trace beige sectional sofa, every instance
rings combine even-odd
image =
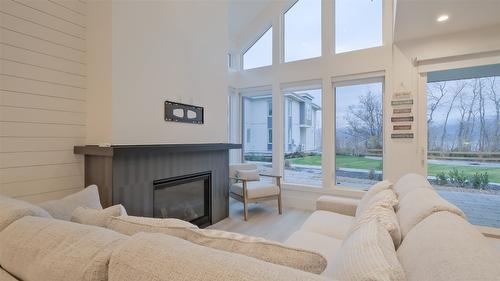
[[[421,281],[448,280],[487,281],[500,280],[500,254],[488,240],[464,219],[463,213],[456,207],[439,197],[425,178],[410,173],[393,185],[385,181],[375,186],[360,200],[325,196],[317,200],[317,209],[297,232],[293,233],[284,245],[260,238],[213,230],[201,230],[186,222],[169,219],[165,220],[125,216],[119,205],[104,210],[96,203],[97,190],[94,186],[82,192],[84,196],[74,196],[59,202],[50,202],[46,211],[37,206],[0,196],[0,281],[24,280],[31,281],[87,280],[92,281],[142,281],[165,280],[173,281],[230,280],[288,280],[416,280]],[[72,220],[53,219],[54,215]]]
[[[416,174],[407,174],[390,187],[398,195],[398,203],[394,208],[402,238],[399,244],[394,248],[398,259],[405,273],[405,280],[414,281],[443,281],[448,280],[461,281],[487,281],[500,280],[500,251],[496,250],[491,241],[485,237],[472,225],[466,220],[462,211],[439,196],[425,178]],[[328,261],[328,266],[323,275],[332,275],[335,270],[333,262],[337,257],[350,228],[356,219],[356,213],[363,200],[351,199],[328,196],[322,196],[317,201],[317,210],[308,218],[299,231],[293,233],[285,243],[291,246],[312,250],[321,253]]]

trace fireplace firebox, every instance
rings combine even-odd
[[[212,176],[211,172],[204,172],[167,178],[153,181],[153,216],[157,218],[175,218],[188,221],[200,227],[206,227],[212,223],[211,210],[211,188]]]

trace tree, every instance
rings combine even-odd
[[[464,81],[462,80],[456,82],[456,87],[455,89],[447,110],[442,132],[440,146],[441,149],[444,150],[444,141],[447,134],[447,126],[449,118],[451,112],[454,107],[455,101],[457,98],[462,92],[466,86],[468,84]]]
[[[382,129],[383,117],[381,101],[378,97],[371,92],[368,92],[359,98],[359,104],[349,106],[348,111],[345,118],[348,125],[347,134],[351,136],[355,146],[362,143],[365,149],[373,148],[374,149],[382,148]]]
[[[493,102],[495,109],[495,120],[493,137],[492,151],[500,151],[500,95],[499,90],[500,86],[498,82],[497,77],[490,77],[485,79],[488,85],[489,91],[489,99]]]

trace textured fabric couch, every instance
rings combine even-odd
[[[72,210],[86,201],[77,196],[67,199],[63,209],[56,207],[61,202],[51,202],[50,213],[39,207],[0,196],[0,281],[60,281],[65,280],[106,281],[160,281],[243,280],[247,281],[274,280],[338,280],[405,280],[432,281],[436,280],[481,281],[500,280],[500,256],[498,250],[473,226],[468,223],[460,209],[439,197],[424,177],[409,173],[393,185],[385,181],[372,187],[361,200],[324,196],[317,201],[317,209],[297,232],[293,233],[284,245],[259,238],[247,237],[232,233],[218,233],[214,230],[202,231],[185,222],[160,220],[123,216],[110,218],[104,227],[83,224],[53,218],[53,214],[59,214],[62,219],[70,217],[65,210]],[[302,262],[323,263],[326,267],[302,266]],[[88,188],[85,197],[95,197],[96,188]],[[80,221],[84,221],[83,210],[79,210]],[[278,254],[286,244],[291,247]],[[305,255],[294,249],[306,249]],[[90,220],[101,225],[103,220]],[[323,273],[314,274],[318,267]],[[321,260],[314,253],[320,253]],[[251,247],[253,242],[259,247]],[[107,208],[102,213],[110,212]]]
[[[461,281],[487,281],[500,280],[500,252],[495,248],[494,243],[482,235],[474,226],[467,222],[463,213],[455,206],[441,198],[425,178],[416,174],[408,174],[389,187],[397,194],[398,204],[394,207],[401,239],[394,249],[398,259],[405,273],[405,279],[411,281],[444,281],[448,280]],[[344,240],[348,237],[349,231],[356,219],[359,206],[363,200],[326,196],[321,196],[316,203],[317,209],[306,221],[298,231],[291,235],[285,244],[319,252],[328,260],[328,267],[322,274],[329,276],[335,270],[333,261],[338,256]]]

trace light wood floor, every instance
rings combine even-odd
[[[290,208],[284,208],[282,215],[278,215],[277,204],[273,201],[256,204],[250,204],[248,221],[243,221],[243,204],[231,198],[230,203],[230,212],[229,217],[209,227],[209,228],[240,233],[242,234],[261,237],[279,242],[283,242],[294,232],[299,229],[312,212],[308,211]]]

